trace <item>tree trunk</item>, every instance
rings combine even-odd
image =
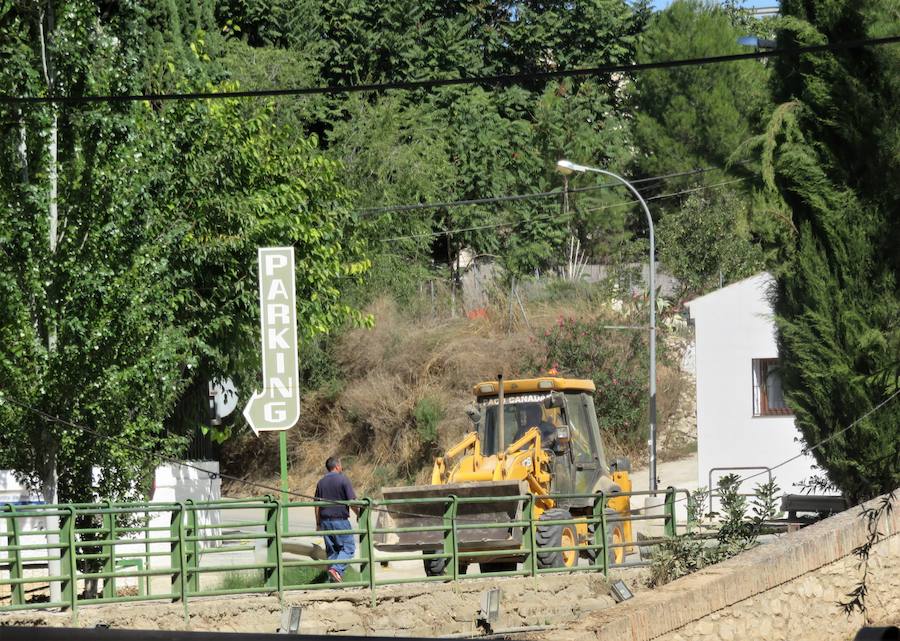
[[[58,106],[51,105],[52,115],[48,149],[48,242],[51,265],[57,251],[58,237],[58,133],[59,115]],[[46,430],[45,459],[44,472],[42,476],[42,489],[44,501],[48,504],[58,504],[58,458],[59,444],[55,436],[52,426],[48,425]],[[48,55],[47,38],[54,30],[53,4],[48,1],[46,17],[47,27],[45,32],[43,15],[39,20],[40,41],[44,76],[49,96],[55,93],[55,73],[52,62]],[[57,346],[58,339],[55,310],[56,304],[56,292],[52,282],[48,289],[48,300],[47,337],[48,361],[52,362]],[[50,597],[53,602],[61,601],[61,582],[50,582]],[[51,575],[61,575],[61,565],[58,559],[47,564]],[[51,531],[59,529],[59,517],[47,517],[46,530]],[[59,544],[59,535],[47,534],[48,545]]]
[[[27,151],[27,132],[22,111],[18,109],[17,116],[19,124],[19,143],[17,147],[17,152],[21,165],[21,178],[24,185],[27,185],[29,181],[29,173]]]

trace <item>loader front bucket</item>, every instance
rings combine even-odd
[[[383,488],[384,499],[446,499],[454,495],[460,499],[475,497],[491,500],[475,502],[458,502],[455,532],[459,551],[512,549],[521,545],[523,528],[519,526],[495,525],[523,520],[523,499],[509,498],[525,495],[527,486],[524,481],[512,480],[404,487]],[[385,529],[403,529],[445,525],[444,516],[449,502],[438,500],[434,502],[418,502],[378,507],[375,532],[373,538],[375,547],[380,551],[399,552],[437,550],[443,547],[445,530],[384,532]]]

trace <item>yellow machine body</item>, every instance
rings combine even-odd
[[[469,433],[435,460],[430,485],[401,488],[383,488],[384,498],[417,498],[453,495],[460,497],[498,497],[497,501],[460,504],[460,515],[496,523],[521,517],[521,502],[503,501],[500,497],[526,493],[539,497],[533,504],[532,519],[539,520],[546,511],[556,508],[567,510],[573,518],[591,516],[594,499],[555,501],[547,496],[552,493],[598,493],[612,487],[624,492],[632,490],[627,470],[610,471],[605,461],[592,400],[595,385],[589,380],[547,377],[503,381],[502,399],[499,381],[487,381],[474,386],[478,415],[478,430]],[[507,549],[521,539],[520,528],[461,529],[457,534],[460,550]],[[376,547],[385,550],[431,550],[440,544],[439,531],[376,537]],[[610,497],[606,508],[616,511],[618,519],[608,527],[615,530],[611,540],[619,544],[632,541],[629,496]],[[443,508],[436,505],[425,509],[417,509],[414,517],[398,508],[389,520],[396,527],[412,527],[442,523]],[[583,520],[564,528],[561,545],[588,545],[592,538],[588,520]],[[565,565],[571,565],[578,559],[576,553],[565,556]],[[617,548],[615,560],[621,560],[627,548]],[[498,418],[501,404],[508,424]],[[530,416],[523,419],[519,409]]]

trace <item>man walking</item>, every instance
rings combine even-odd
[[[357,499],[350,480],[344,475],[340,459],[336,457],[329,457],[325,464],[327,473],[318,481],[315,492],[315,498],[324,501],[347,501]],[[333,582],[342,582],[346,564],[341,562],[353,558],[355,551],[355,540],[353,534],[325,534],[324,539],[328,560],[337,561],[328,568],[329,580]],[[349,509],[347,505],[336,503],[315,508],[317,529],[326,532],[352,529],[349,519]],[[353,511],[359,514],[358,508],[354,506]]]

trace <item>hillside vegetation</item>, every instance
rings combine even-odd
[[[353,329],[342,334],[328,350],[337,376],[303,395],[301,423],[288,433],[292,490],[308,493],[322,472],[325,457],[339,453],[358,488],[370,492],[384,485],[428,482],[433,458],[459,439],[472,427],[463,409],[472,401],[472,386],[501,372],[507,377],[543,374],[549,365],[557,365],[561,375],[593,377],[598,386],[597,405],[610,454],[624,454],[639,462],[646,457],[647,404],[646,333],[601,328],[597,326],[633,323],[643,301],[628,303],[600,296],[600,286],[562,284],[534,294],[525,304],[527,322],[520,312],[510,327],[509,307],[503,299],[494,299],[487,307],[455,318],[407,305],[404,309],[389,298],[380,298],[367,307],[375,322],[372,329]],[[278,439],[273,433],[257,438],[248,432],[228,443],[222,460],[227,473],[277,485]],[[662,447],[685,448],[684,438],[666,431],[683,393],[694,394],[677,366],[677,350],[663,350],[658,372],[659,419]],[[569,340],[574,328],[591,340],[589,353]],[[678,344],[676,333],[662,327],[659,343]],[[253,493],[252,487],[233,485],[227,492],[237,494]]]

